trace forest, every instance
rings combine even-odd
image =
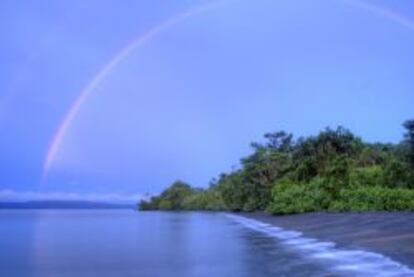
[[[227,173],[222,173],[209,184],[208,188],[195,188],[183,181],[176,181],[159,195],[139,202],[137,207],[141,210],[192,210],[250,212],[257,211],[265,211],[272,214],[288,214],[318,211],[357,211],[401,211],[414,210],[414,120],[409,120],[403,123],[406,132],[401,142],[397,144],[385,143],[367,143],[344,127],[327,128],[315,136],[295,138],[292,134],[282,131],[265,134],[263,142],[251,144],[252,152],[249,156],[242,158],[238,169]]]

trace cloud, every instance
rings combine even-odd
[[[108,193],[104,194],[94,193],[88,193],[84,194],[72,192],[48,192],[26,191],[18,191],[7,189],[3,189],[5,190],[0,190],[0,201],[15,201],[22,202],[27,201],[50,200],[80,201],[106,202],[111,203],[135,203],[142,199],[147,198],[142,194],[128,194]]]

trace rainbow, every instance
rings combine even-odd
[[[224,3],[224,1],[215,1],[215,2],[196,7],[174,16],[162,22],[137,38],[120,50],[110,61],[105,64],[80,92],[78,97],[70,107],[68,112],[64,117],[53,137],[47,151],[43,166],[43,179],[47,176],[59,148],[67,131],[82,105],[105,78],[135,50],[164,31],[177,24],[189,18],[210,10]]]
[[[179,23],[189,18],[212,9],[224,3],[227,0],[220,0],[215,2],[206,4],[186,11],[170,18],[162,22],[143,34],[120,50],[112,59],[107,62],[87,84],[82,90],[63,119],[52,139],[47,151],[43,166],[43,179],[47,176],[58,150],[67,131],[82,105],[91,94],[107,76],[135,50],[161,33],[174,25]],[[394,22],[414,31],[414,21],[397,13],[381,7],[357,0],[341,0],[344,4],[369,12]]]
[[[414,21],[411,19],[405,16],[390,10],[383,7],[358,0],[342,0],[342,2],[350,6],[369,12],[378,16],[389,20],[400,25],[409,29],[414,30]]]

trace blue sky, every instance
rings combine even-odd
[[[414,57],[414,3],[408,0],[390,1],[318,0],[314,1],[228,0],[169,26],[135,49],[102,80],[80,107],[65,133],[46,178],[42,180],[43,164],[54,135],[82,90],[119,51],[163,22],[184,12],[215,1],[97,1],[17,1],[7,0],[0,3],[0,36],[0,162],[0,189],[16,191],[94,193],[108,194],[157,193],[175,179],[183,179],[197,186],[205,186],[211,178],[238,165],[239,158],[249,153],[249,143],[260,139],[265,132],[284,129],[298,136],[313,134],[327,126],[344,125],[367,141],[398,142],[402,137],[402,121],[413,117],[414,89]]]

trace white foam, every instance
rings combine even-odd
[[[317,242],[317,240],[315,239],[301,238],[297,238],[295,239],[291,239],[286,241],[285,243],[288,244],[298,245],[303,244],[307,244]]]
[[[283,244],[304,254],[306,258],[323,261],[329,265],[331,269],[340,272],[346,272],[358,275],[372,274],[374,276],[414,276],[414,270],[391,259],[383,255],[371,252],[360,250],[353,250],[341,249],[333,242],[322,241],[312,238],[303,237],[303,233],[296,231],[288,230],[255,220],[240,216],[227,214],[228,217],[250,229],[260,232],[277,239]]]
[[[312,250],[325,250],[325,251],[331,248],[333,248],[335,247],[335,243],[331,242],[313,242],[315,243],[299,244],[297,246],[298,248]]]

